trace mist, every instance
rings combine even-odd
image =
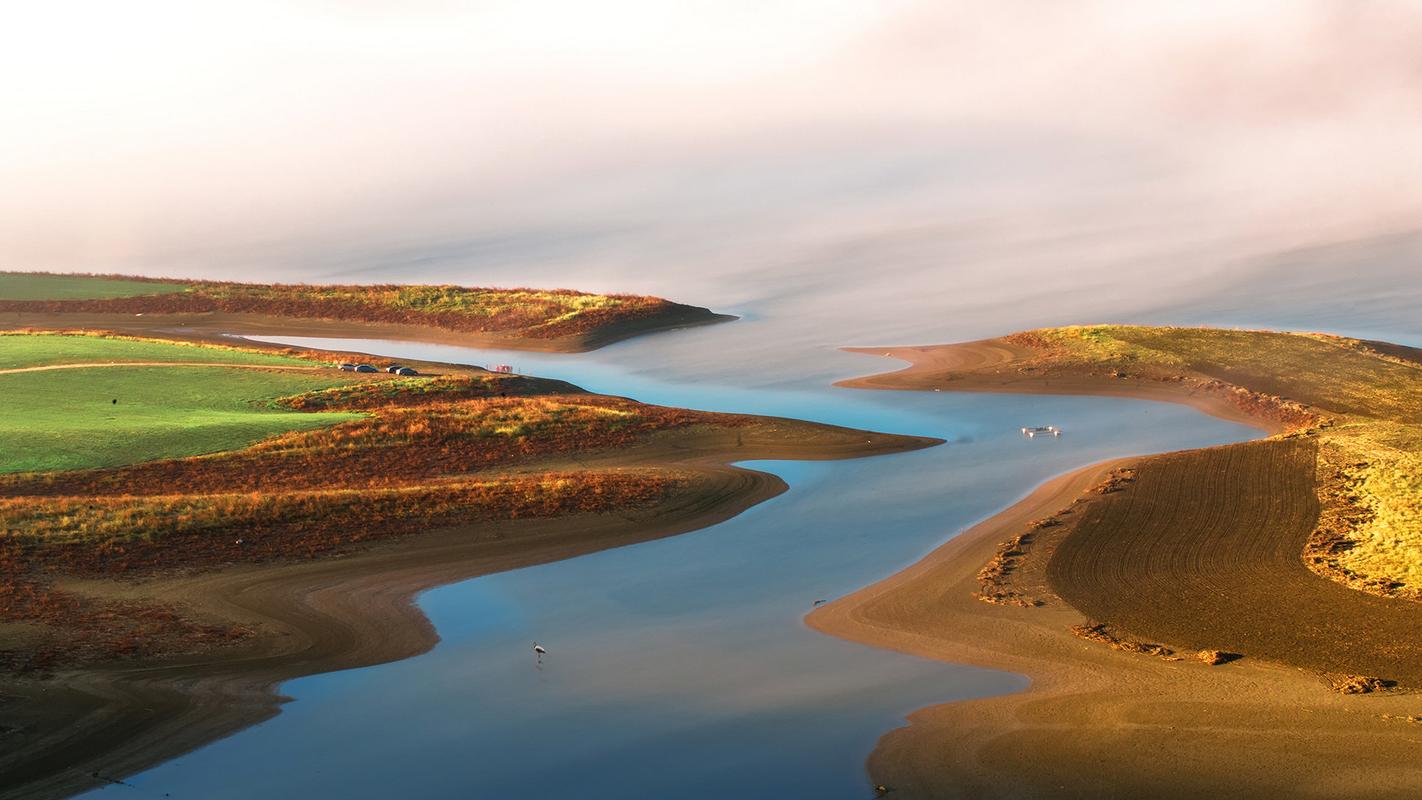
[[[1324,328],[1346,307],[1351,331],[1416,341],[1422,192],[1422,9],[1407,3],[1285,0],[1249,2],[702,2],[684,3],[304,2],[53,4],[8,12],[0,54],[0,269],[108,272],[247,280],[452,282],[652,293],[748,315],[740,347],[769,336],[807,345],[973,338],[1031,325],[1097,321],[1202,322]]]

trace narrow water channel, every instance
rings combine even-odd
[[[387,341],[286,339],[272,341],[393,356],[478,364],[509,363],[523,371],[653,403],[720,411],[777,414],[876,430],[942,437],[947,445],[906,454],[830,463],[754,462],[745,466],[777,473],[792,490],[725,523],[695,533],[471,580],[425,592],[418,601],[442,637],[431,653],[402,662],[293,680],[281,688],[292,700],[276,718],[89,796],[427,798],[866,798],[872,796],[863,764],[876,739],[920,706],[1023,689],[1023,676],[921,659],[837,640],[811,631],[801,622],[815,599],[836,597],[893,573],[1055,474],[1101,459],[1248,439],[1256,432],[1176,406],[1120,399],[856,391],[830,387],[830,379],[891,368],[893,363],[822,348],[780,363],[743,364],[712,355],[720,334],[716,328],[675,332],[576,356],[515,353]],[[1018,428],[1053,423],[1067,432],[1061,439],[1025,439]],[[529,650],[535,639],[550,650],[540,669]]]

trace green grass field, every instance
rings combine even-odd
[[[60,300],[99,299],[173,293],[187,289],[186,283],[162,283],[71,275],[49,275],[0,272],[0,300]]]
[[[136,340],[78,335],[28,334],[0,334],[0,370],[60,364],[117,362],[182,362],[266,365],[301,365],[312,366],[313,362],[280,355],[149,340]]]
[[[293,412],[267,406],[263,400],[340,385],[353,379],[336,373],[306,373],[186,366],[169,367],[87,368],[0,375],[0,472],[48,471],[123,465],[154,459],[196,455],[244,447],[269,436],[292,430],[308,430],[355,418],[360,414]]]

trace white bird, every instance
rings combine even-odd
[[[542,655],[545,655],[548,651],[544,647],[540,645],[535,641],[533,644],[533,651],[541,662]]]

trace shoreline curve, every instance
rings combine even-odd
[[[1314,673],[1253,659],[1223,667],[1118,652],[1070,633],[1088,619],[1064,601],[1034,608],[989,604],[978,599],[978,570],[1006,540],[1035,520],[1054,515],[1114,472],[1154,456],[1116,459],[1078,468],[1037,486],[1019,501],[948,540],[914,565],[808,613],[806,626],[832,636],[919,656],[1015,672],[1030,678],[1023,692],[925,707],[908,715],[907,725],[884,734],[867,760],[870,777],[893,797],[1055,798],[1060,797],[1405,797],[1422,785],[1422,735],[1411,722],[1419,705],[1414,695],[1335,695]],[[1178,384],[1107,383],[1098,377],[1033,377],[1008,368],[1026,350],[1006,341],[986,340],[953,345],[843,349],[907,361],[905,369],[844,380],[835,385],[855,388],[1118,396],[1185,404],[1216,417],[1252,425],[1268,435],[1287,427],[1268,417],[1253,417],[1219,397],[1187,391]],[[967,376],[947,374],[962,368],[977,371]]]

